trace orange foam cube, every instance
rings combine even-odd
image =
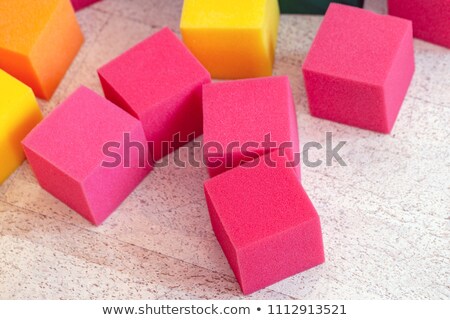
[[[43,1],[17,0],[0,0],[0,68],[31,87],[37,96],[44,99],[50,99],[83,43],[83,37],[72,6],[70,0],[47,0]]]

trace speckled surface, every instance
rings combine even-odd
[[[0,298],[59,299],[113,299],[118,298],[141,299],[227,298],[284,299],[363,299],[378,298],[415,299],[450,298],[450,150],[448,144],[450,136],[450,50],[415,39],[416,73],[392,134],[383,135],[313,118],[309,114],[300,68],[321,20],[320,16],[282,15],[275,68],[276,75],[289,75],[294,92],[302,146],[309,141],[324,143],[326,131],[332,132],[334,141],[348,141],[341,154],[347,166],[302,167],[302,181],[321,217],[327,261],[323,265],[283,281],[248,297],[242,295],[212,231],[201,184],[207,177],[206,168],[178,168],[170,155],[168,167],[155,169],[135,191],[101,227],[94,227],[40,188],[26,162],[0,189]],[[105,0],[77,13],[87,41],[50,103],[39,101],[45,115],[82,83],[101,94],[101,88],[95,72],[98,67],[165,25],[179,34],[177,27],[182,1],[144,0]],[[366,0],[366,7],[377,12],[385,12],[385,0]],[[182,149],[179,156],[185,159],[190,152],[194,149]],[[323,157],[323,152],[313,152],[310,158]]]

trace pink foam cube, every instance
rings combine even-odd
[[[102,1],[100,0],[71,0],[73,6],[75,11],[76,11],[80,10],[97,2]]]
[[[95,225],[101,224],[133,190],[149,172],[151,168],[145,158],[146,151],[146,142],[144,132],[140,122],[115,105],[86,88],[81,87],[59,106],[26,137],[22,143],[28,160],[41,186],[50,193]],[[124,144],[128,141],[133,144],[133,148]],[[124,136],[128,134],[129,139]]]
[[[329,8],[303,65],[303,73],[311,112],[313,116],[383,133],[389,133],[392,129],[412,78],[414,71],[414,57],[411,22],[405,19],[377,14],[363,9],[332,3]]]
[[[416,37],[445,47],[450,48],[450,0],[388,0],[388,10],[389,14],[407,19],[412,20],[414,35]]]
[[[324,262],[324,254],[320,220],[318,214],[299,181],[293,169],[285,166],[286,158],[279,155],[278,151],[273,151],[239,167],[232,169],[205,182],[205,194],[213,229],[244,294],[249,294]]]
[[[189,51],[181,41],[168,28],[164,28],[98,70],[99,77],[106,97],[113,102],[137,118],[142,122],[147,139],[154,144],[153,159],[156,161],[190,140],[194,137],[202,134],[202,85],[211,82],[210,74]],[[164,147],[170,143],[170,148]]]
[[[221,173],[238,165],[242,162],[248,161],[275,149],[283,149],[289,161],[293,166],[300,178],[300,162],[298,128],[296,114],[289,79],[285,76],[272,77],[231,81],[211,84],[203,86],[204,138],[204,157],[211,177]],[[266,143],[268,135],[270,135],[271,145]]]

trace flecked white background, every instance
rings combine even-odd
[[[416,72],[392,135],[383,135],[313,118],[309,114],[300,68],[322,18],[318,16],[284,15],[281,20],[274,74],[289,75],[295,97],[301,142],[316,141],[324,144],[326,131],[332,132],[335,140],[347,140],[342,155],[348,166],[341,167],[335,163],[332,167],[302,168],[303,183],[321,217],[327,262],[323,265],[285,280],[248,297],[242,295],[211,229],[201,183],[208,177],[204,168],[177,168],[170,157],[170,166],[154,170],[113,215],[100,227],[94,227],[40,188],[26,162],[0,189],[0,298],[55,299],[66,298],[89,299],[125,298],[130,299],[177,298],[332,299],[413,299],[450,298],[450,263],[449,258],[450,214],[450,129],[450,50],[418,40],[414,40],[416,55]],[[98,67],[166,25],[179,34],[178,26],[182,1],[148,0],[105,0],[77,14],[87,41],[50,102],[39,101],[43,111],[46,115],[75,89],[82,84],[102,93],[95,71]],[[378,12],[386,13],[385,0],[367,0],[366,7]],[[179,151],[182,158],[193,152],[192,148]],[[322,152],[310,156],[324,157]]]

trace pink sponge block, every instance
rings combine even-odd
[[[105,95],[110,100],[137,118],[142,122],[147,139],[153,144],[153,160],[158,160],[194,137],[202,134],[202,85],[211,82],[210,74],[205,69],[188,50],[180,40],[167,27],[160,31],[101,68],[98,72]],[[166,147],[170,141],[170,148]]]
[[[395,17],[376,14],[359,8],[332,3],[329,7],[303,66],[303,71],[311,114],[314,116],[354,126],[383,133],[389,133],[392,129],[412,78],[414,71],[414,58],[412,32],[412,25],[410,21]]]
[[[296,114],[289,79],[285,76],[231,81],[206,85],[203,88],[204,136],[204,157],[211,177],[223,172],[238,165],[242,162],[248,161],[274,149],[283,149],[300,178],[300,166],[299,141]]]
[[[41,186],[50,193],[76,211],[95,225],[101,224],[132,191],[151,170],[145,155],[147,151],[145,136],[140,122],[113,104],[86,88],[81,87],[56,109],[27,136],[22,143],[29,162]]]
[[[234,169],[228,171],[205,182],[205,193],[213,229],[244,294],[250,294],[274,283],[320,264],[324,262],[323,242],[319,217],[293,170],[285,166],[286,159],[278,155],[278,151],[274,151]]]
[[[450,0],[388,0],[388,10],[389,14],[411,20],[413,21],[414,36],[421,39],[449,48],[450,48]]]
[[[71,0],[73,6],[75,11],[81,10],[82,9],[94,3],[101,1],[102,0]]]

